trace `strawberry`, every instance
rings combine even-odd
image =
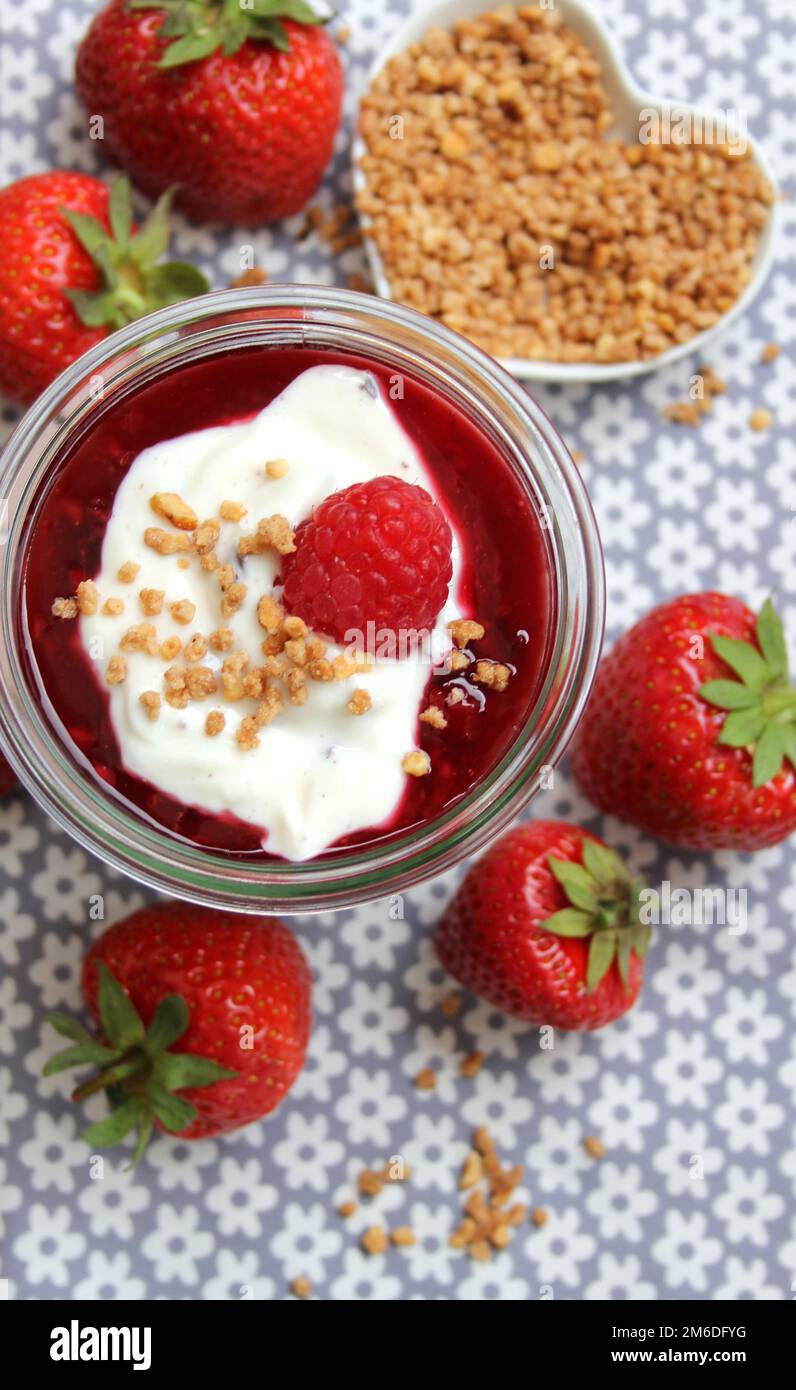
[[[136,1161],[155,1126],[190,1140],[228,1133],[271,1112],[290,1088],[302,1066],[310,1030],[310,970],[297,940],[277,918],[240,915],[164,901],[140,910],[106,930],[90,948],[83,965],[81,985],[87,1009],[100,1028],[101,1042],[68,1015],[49,1014],[51,1024],[74,1044],[47,1063],[46,1076],[75,1065],[97,1064],[98,1074],[75,1090],[74,1100],[105,1089],[113,1106],[109,1115],[87,1129],[83,1136],[94,1148],[114,1144],[137,1128]]]
[[[452,534],[445,516],[429,494],[420,487],[386,474],[326,496],[295,532],[295,551],[283,559],[284,601],[289,610],[318,631],[344,643],[352,641],[354,632],[364,634],[371,623],[375,632],[395,633],[430,630],[445,602],[452,573]]]
[[[651,929],[640,922],[639,903],[644,881],[632,878],[615,852],[585,830],[559,822],[538,821],[520,825],[502,837],[474,864],[442,916],[436,930],[436,948],[442,964],[464,986],[503,1011],[531,1023],[571,1030],[593,1030],[622,1016],[637,1001]]]
[[[165,0],[155,6],[144,0],[112,0],[93,20],[77,52],[76,89],[89,116],[102,119],[105,149],[143,191],[154,197],[173,183],[179,186],[174,204],[195,221],[257,226],[297,213],[312,196],[329,161],[341,115],[342,71],[336,48],[322,27],[324,22],[304,0]]]
[[[55,171],[25,178],[0,191],[0,376],[0,390],[20,404],[29,404],[63,369],[113,330],[152,310],[208,290],[206,279],[193,267],[182,263],[156,264],[166,249],[169,194],[164,196],[137,233],[133,234],[129,184],[120,177],[109,187],[90,175]]]
[[[752,851],[779,843],[796,828],[796,693],[788,678],[787,654],[782,625],[769,599],[757,618],[741,601],[714,592],[676,598],[653,610],[618,640],[599,668],[593,691],[572,748],[572,767],[579,784],[595,805],[674,845],[693,850],[727,849]]]

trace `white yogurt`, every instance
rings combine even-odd
[[[258,666],[264,634],[255,614],[259,597],[272,590],[280,559],[274,552],[237,559],[239,536],[255,531],[258,519],[281,512],[295,528],[329,493],[389,473],[436,493],[419,454],[372,375],[341,365],[320,365],[305,371],[251,422],[208,429],[175,438],[141,452],[119,486],[104,539],[100,572],[95,577],[103,603],[110,596],[124,599],[124,615],[81,617],[81,637],[103,683],[108,660],[131,624],[153,622],[159,641],[228,626]],[[415,745],[420,702],[432,667],[432,655],[423,651],[396,661],[380,657],[370,669],[344,681],[310,682],[305,705],[290,705],[260,733],[260,747],[244,752],[234,739],[241,717],[255,710],[255,701],[224,702],[221,693],[178,710],[163,702],[157,722],[150,721],[138,697],[147,690],[162,693],[163,660],[127,651],[127,680],[110,688],[110,715],[125,768],[182,802],[214,814],[229,813],[262,829],[266,849],[296,862],[316,855],[344,835],[386,822],[396,809],[407,781],[400,761]],[[150,497],[159,490],[178,493],[202,519],[217,516],[221,501],[232,500],[248,508],[241,524],[224,522],[216,550],[221,563],[231,563],[249,590],[241,610],[230,618],[220,617],[218,580],[191,557],[189,569],[180,569],[177,556],[161,556],[143,543],[146,528],[167,524],[151,512]],[[147,619],[137,597],[141,588],[165,590],[163,615]],[[196,604],[195,619],[187,626],[174,622],[166,605],[181,598]],[[373,707],[363,716],[351,716],[345,705],[356,687],[369,691]],[[459,615],[452,596],[437,621],[433,643],[444,651],[446,622]],[[212,739],[205,732],[205,716],[216,707],[226,714],[226,728]],[[288,459],[289,470],[281,480],[267,477],[264,464],[275,457]],[[119,583],[116,572],[128,560],[141,566],[132,586]],[[201,663],[219,670],[224,657],[209,651]],[[454,533],[454,596],[461,547]],[[329,658],[343,649],[329,643]]]

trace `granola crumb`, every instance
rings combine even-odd
[[[590,1134],[583,1139],[583,1148],[588,1155],[596,1160],[602,1159],[606,1153],[605,1146],[599,1138]]]
[[[454,706],[464,701],[465,697],[464,691],[459,687],[453,687],[446,697],[446,703],[451,706]]]
[[[535,1227],[540,1228],[544,1226],[548,1220],[548,1213],[546,1209],[539,1207],[534,1207],[531,1213],[531,1222]]]
[[[303,668],[307,663],[308,658],[307,655],[306,644],[303,638],[291,638],[285,642],[284,651],[287,658],[297,666]]]
[[[260,745],[260,739],[258,735],[258,724],[255,716],[250,715],[244,717],[237,729],[235,735],[236,742],[241,751],[252,751]]]
[[[372,707],[372,699],[369,693],[362,689],[355,689],[347,703],[347,709],[349,713],[355,716],[359,716],[368,712]]]
[[[51,607],[51,612],[54,617],[64,620],[70,620],[76,618],[79,612],[77,600],[73,598],[66,598],[60,597],[55,599]]]
[[[241,537],[238,546],[238,554],[242,558],[252,554],[262,553],[272,548],[282,555],[295,553],[294,532],[287,519],[279,513],[269,517],[261,519],[258,524],[256,533]]]
[[[288,672],[285,679],[290,703],[299,706],[306,703],[308,696],[306,672],[302,669],[293,669]]]
[[[231,648],[234,643],[234,635],[231,629],[225,627],[221,627],[210,632],[208,639],[208,644],[212,650],[219,653],[227,651]]]
[[[505,1249],[511,1241],[512,1237],[512,1232],[510,1227],[506,1224],[497,1224],[490,1233],[489,1239],[493,1247],[498,1250]]]
[[[120,684],[124,682],[127,676],[127,665],[123,656],[116,654],[110,658],[106,671],[106,681],[108,685],[112,686]]]
[[[157,721],[161,707],[161,697],[159,693],[152,691],[145,691],[139,697],[139,701],[145,710],[148,718],[152,722]]]
[[[472,1241],[475,1236],[478,1229],[477,1223],[473,1218],[467,1217],[460,1223],[458,1228],[453,1232],[449,1238],[448,1243],[451,1248],[458,1249],[462,1249],[468,1246]]]
[[[191,531],[195,530],[198,524],[198,517],[191,507],[176,493],[159,492],[150,497],[150,506],[153,512],[167,520],[174,526],[180,530]]]
[[[760,360],[762,364],[769,364],[775,360],[779,355],[781,350],[779,345],[774,342],[770,342],[763,347]]]
[[[190,567],[190,561],[188,557],[183,555],[178,557],[177,562],[177,567],[182,570],[188,570]]]
[[[185,659],[190,662],[195,662],[201,660],[207,653],[207,643],[202,633],[195,632],[186,644],[184,650]]]
[[[194,603],[187,599],[183,599],[178,601],[170,603],[168,607],[173,619],[177,622],[183,625],[187,625],[193,620],[196,611],[196,607]]]
[[[418,777],[428,775],[431,770],[431,760],[424,750],[416,749],[404,755],[401,764],[403,771],[411,776]]]
[[[451,671],[456,672],[464,670],[472,664],[472,656],[463,651],[452,651],[449,657],[449,666]]]
[[[342,1219],[348,1219],[357,1211],[357,1203],[350,1199],[341,1203],[338,1208],[338,1213]]]
[[[121,651],[140,652],[155,656],[158,652],[158,645],[156,628],[150,623],[142,623],[131,626],[122,636],[119,643]]]
[[[104,602],[101,613],[106,616],[119,616],[124,612],[125,606],[123,600],[117,597],[110,597]]]
[[[273,633],[278,632],[284,620],[284,611],[279,603],[269,594],[265,594],[258,600],[257,615],[259,624],[266,632]]]
[[[480,1126],[475,1129],[473,1140],[473,1145],[476,1150],[483,1155],[494,1152],[495,1146],[493,1137],[486,1126]]]
[[[473,1260],[480,1262],[485,1262],[490,1260],[492,1256],[492,1250],[487,1240],[482,1238],[470,1243],[468,1247],[468,1253]]]
[[[437,707],[432,705],[427,707],[419,716],[420,720],[435,728],[440,729],[446,728],[448,722],[443,712]]]
[[[309,635],[309,630],[304,620],[295,615],[287,615],[283,621],[283,628],[286,634],[289,639],[306,639]]]
[[[175,635],[163,640],[158,649],[158,653],[163,660],[171,662],[178,656],[181,650],[182,646],[180,639]]]
[[[462,1007],[462,999],[460,995],[452,993],[444,997],[440,1003],[440,1010],[445,1017],[451,1018],[457,1016]]]
[[[268,282],[268,275],[263,269],[257,266],[253,266],[245,270],[238,276],[230,282],[230,288],[237,288],[256,287]]]
[[[383,1254],[388,1248],[389,1243],[387,1235],[383,1227],[376,1225],[369,1228],[363,1235],[361,1239],[361,1244],[366,1253],[373,1255]]]
[[[241,608],[247,593],[247,584],[237,581],[229,586],[222,595],[220,607],[222,617],[227,618],[231,617]]]
[[[309,1298],[312,1292],[312,1285],[309,1279],[300,1275],[292,1280],[290,1288],[294,1296],[300,1299],[304,1299]]]
[[[182,531],[169,532],[157,527],[146,528],[144,535],[144,543],[151,549],[164,556],[172,555],[191,550],[191,541],[188,535]]]
[[[457,619],[447,625],[454,643],[460,649],[467,647],[471,641],[476,641],[482,639],[486,633],[482,624],[470,619]]]
[[[289,469],[288,461],[284,458],[277,458],[266,461],[265,470],[267,476],[273,479],[281,479],[286,475]]]
[[[482,1181],[484,1174],[483,1159],[479,1152],[473,1148],[468,1154],[464,1161],[458,1183],[459,1190],[466,1190],[476,1187],[478,1183]]]
[[[767,409],[761,408],[757,408],[752,413],[748,421],[750,428],[756,432],[763,432],[769,429],[773,423],[773,415]]]
[[[122,564],[117,571],[117,578],[119,582],[127,584],[132,583],[137,576],[140,570],[140,565],[134,562],[129,561]]]
[[[223,520],[231,522],[238,522],[243,519],[247,512],[247,508],[240,503],[230,500],[225,500],[221,502],[219,509],[219,515]]]
[[[139,598],[142,610],[146,616],[158,616],[162,611],[166,591],[149,588],[144,588],[139,593]]]
[[[473,680],[495,691],[504,691],[507,687],[512,674],[511,669],[502,663],[480,660],[476,662]]]
[[[93,616],[98,612],[100,595],[96,585],[92,580],[85,580],[78,584],[76,594],[76,601],[79,612],[84,616]]]
[[[461,1076],[470,1079],[475,1078],[480,1071],[486,1058],[486,1054],[482,1051],[475,1050],[466,1055],[462,1061],[459,1070]]]
[[[386,1176],[383,1171],[366,1169],[357,1177],[357,1186],[361,1195],[371,1197],[379,1195],[385,1186]]]
[[[224,714],[221,710],[211,710],[206,717],[205,722],[205,732],[207,736],[214,737],[221,733],[225,726],[226,722],[226,718]]]
[[[424,1068],[416,1075],[414,1083],[418,1089],[426,1091],[433,1091],[436,1087],[436,1076],[433,1070],[429,1068]]]
[[[410,1226],[401,1226],[394,1229],[390,1235],[390,1239],[393,1245],[399,1247],[410,1247],[417,1244],[416,1236],[413,1230]]]
[[[334,672],[332,664],[327,658],[319,658],[309,662],[307,669],[310,678],[314,681],[328,682],[334,680]]]
[[[661,413],[662,417],[674,423],[696,428],[700,423],[704,412],[704,402],[692,401],[675,402],[664,407]]]

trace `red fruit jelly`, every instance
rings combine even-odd
[[[76,622],[60,621],[50,613],[54,597],[73,594],[79,582],[98,573],[104,534],[119,484],[135,457],[148,446],[192,431],[244,419],[261,410],[304,370],[320,364],[341,363],[374,373],[389,396],[390,369],[369,360],[310,348],[258,348],[228,352],[176,368],[109,401],[70,449],[37,519],[27,562],[25,596],[33,659],[53,710],[82,756],[129,804],[179,837],[230,856],[267,856],[258,827],[179,802],[124,768],[109,714],[108,694],[84,648]],[[478,656],[510,665],[515,672],[504,691],[471,687],[466,700],[449,706],[444,700],[452,674],[431,676],[426,698],[445,709],[446,729],[419,722],[416,743],[429,754],[433,771],[425,777],[407,777],[402,801],[389,823],[364,829],[338,842],[334,850],[374,844],[431,820],[477,786],[506,753],[539,693],[548,664],[556,614],[552,564],[547,535],[538,516],[497,447],[466,415],[419,380],[405,374],[398,418],[423,458],[444,509],[463,542],[465,557],[457,596],[463,614],[482,623],[487,633],[476,649]]]

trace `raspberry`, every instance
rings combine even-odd
[[[402,631],[431,629],[446,600],[452,572],[450,527],[440,508],[424,489],[388,475],[351,486],[327,497],[295,532],[295,552],[285,558],[282,570],[285,606],[318,632],[341,642],[351,641],[352,630],[366,634],[368,622],[397,636]]]

